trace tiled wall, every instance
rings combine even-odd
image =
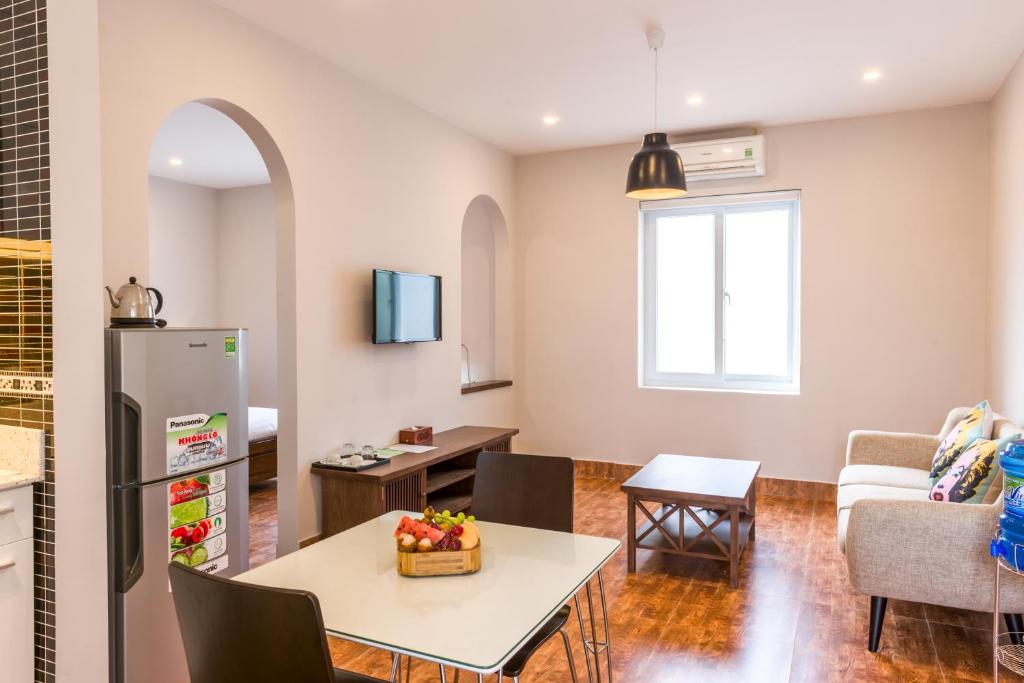
[[[55,681],[54,666],[55,639],[54,620],[54,468],[52,394],[52,294],[51,281],[47,61],[45,0],[0,0],[0,423],[42,429],[46,431],[45,482],[35,485],[36,637],[36,682]]]

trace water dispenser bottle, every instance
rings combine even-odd
[[[1002,555],[1016,568],[1024,569],[1024,438],[1010,441],[998,456],[1003,472],[1003,511],[1000,517],[998,538],[992,542],[992,556]]]

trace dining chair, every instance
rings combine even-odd
[[[304,683],[382,683],[381,679],[333,668],[318,600],[314,594],[304,591],[258,586],[221,578],[172,562],[169,569],[170,582],[180,630],[184,645],[191,683],[253,683],[285,681],[300,681]]]
[[[573,532],[574,481],[574,461],[569,458],[484,451],[478,455],[472,495],[472,513],[479,520],[569,533]],[[565,628],[571,614],[571,608],[564,604],[503,667],[499,674],[499,681],[506,675],[517,683],[529,660],[539,647],[557,634],[561,634],[573,683],[578,682],[571,646]]]

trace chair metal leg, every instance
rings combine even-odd
[[[568,636],[564,630],[560,628],[559,632],[562,638],[565,647],[568,665],[571,677],[573,683],[578,683],[578,679],[570,642]]]

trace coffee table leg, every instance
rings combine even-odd
[[[750,541],[753,542],[756,536],[756,482],[751,486],[750,499],[747,511],[751,518],[751,522],[749,536]]]
[[[738,505],[734,505],[729,508],[730,520],[730,583],[732,588],[738,588],[738,569],[740,549],[739,537],[740,515],[740,509]]]
[[[634,574],[636,570],[636,510],[637,500],[634,494],[627,494],[627,501],[628,508],[627,513],[627,571]]]

